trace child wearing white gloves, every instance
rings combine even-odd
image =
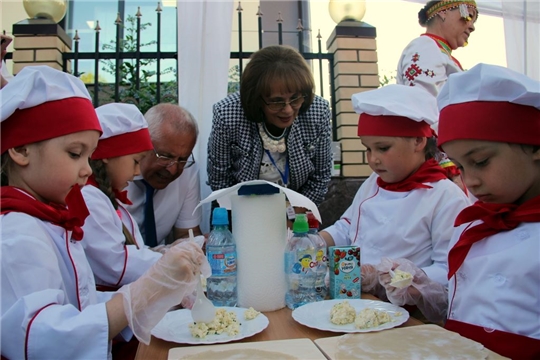
[[[183,243],[171,249],[137,280],[114,293],[96,293],[94,278],[81,243],[84,234],[82,228],[88,211],[80,190],[92,173],[88,160],[97,145],[102,130],[84,84],[77,78],[46,66],[25,68],[0,91],[2,177],[0,223],[2,231],[0,240],[1,268],[1,355],[9,359],[32,358],[54,359],[63,358],[81,358],[104,359],[110,357],[111,340],[119,334],[126,340],[132,336],[129,326],[139,341],[149,344],[151,330],[170,308],[194,289],[200,271],[209,276],[209,267],[204,254],[195,243]]]
[[[413,268],[414,276],[413,286],[403,289],[397,289],[390,285],[388,269],[380,268],[379,282],[386,288],[388,297],[394,304],[415,304],[435,321],[447,319],[445,328],[481,343],[492,351],[513,359],[540,359],[540,83],[512,70],[492,65],[480,64],[465,72],[451,75],[438,96],[440,111],[438,143],[462,172],[465,184],[478,200],[475,204],[463,210],[455,220],[456,229],[450,244],[448,259],[448,292],[407,260],[396,260],[390,267],[396,268],[405,267]]]
[[[446,177],[446,173],[433,158],[437,151],[431,126],[439,119],[435,98],[421,88],[398,85],[389,85],[382,88],[353,95],[354,110],[359,113],[358,134],[366,149],[367,161],[374,172],[360,187],[351,205],[334,225],[319,232],[329,245],[355,245],[360,247],[362,279],[362,291],[371,293],[385,300],[385,292],[379,283],[375,267],[383,257],[407,258],[423,270],[433,280],[443,285],[447,285],[447,249],[453,230],[453,223],[457,214],[470,203],[463,191]]]

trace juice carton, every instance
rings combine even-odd
[[[359,299],[361,296],[361,280],[360,257],[360,248],[357,246],[334,246],[329,248],[328,257],[329,255],[329,273],[330,285],[329,294],[332,299]]]

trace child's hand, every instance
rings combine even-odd
[[[6,35],[1,34],[0,37],[0,43],[1,41],[0,50],[0,60],[1,62],[4,58],[7,52],[7,48],[12,41],[12,38]]]
[[[427,319],[433,322],[439,322],[445,319],[448,304],[447,291],[446,287],[432,280],[419,268],[413,263],[406,259],[400,259],[392,260],[387,258],[383,258],[377,268],[379,271],[379,283],[385,288],[387,297],[390,302],[398,306],[407,305],[416,305],[422,312]],[[388,269],[399,269],[413,274],[413,282],[410,286],[400,289],[390,285],[391,279]]]

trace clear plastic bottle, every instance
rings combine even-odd
[[[312,212],[308,212],[307,217],[309,228],[308,234],[312,241],[315,247],[315,259],[316,265],[313,269],[316,274],[315,284],[316,296],[317,301],[325,300],[328,290],[325,284],[325,279],[328,267],[327,264],[327,246],[325,240],[318,234],[319,222]]]
[[[294,309],[304,304],[316,301],[315,283],[316,275],[313,269],[316,254],[314,245],[308,234],[309,229],[306,216],[305,214],[297,214],[293,226],[293,236],[288,242],[285,251],[285,270],[288,288],[285,299],[287,305],[290,309]]]
[[[208,260],[212,269],[212,276],[207,279],[207,296],[215,306],[227,306],[234,307],[237,303],[237,257],[235,241],[229,229],[228,213],[225,208],[214,208],[213,213],[212,222],[213,228],[209,235],[206,247],[206,251]]]

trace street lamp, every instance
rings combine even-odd
[[[67,0],[23,0],[23,5],[26,12],[30,18],[39,19],[47,19],[51,20],[55,23],[61,21],[65,14],[67,9]]]
[[[353,0],[349,1],[345,0],[329,0],[329,13],[332,19],[338,24],[343,21],[356,21],[360,22],[364,16],[366,11],[366,7],[365,0]]]

